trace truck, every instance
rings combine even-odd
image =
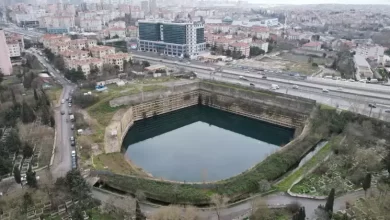
[[[69,117],[72,122],[74,121],[74,115],[72,113]]]

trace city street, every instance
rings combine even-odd
[[[55,114],[56,128],[56,146],[54,154],[54,160],[52,165],[50,168],[54,179],[65,176],[67,172],[71,170],[71,153],[70,136],[73,136],[73,131],[69,128],[71,127],[71,123],[69,119],[68,111],[69,111],[68,103],[61,104],[61,99],[66,99],[69,95],[70,91],[76,87],[69,82],[50,64],[41,56],[37,53],[31,50],[29,51],[35,55],[42,64],[46,66],[49,72],[53,74],[53,76],[63,87],[63,89],[59,103],[57,103],[54,109]],[[65,111],[65,115],[61,115],[61,111]]]

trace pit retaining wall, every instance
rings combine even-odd
[[[135,121],[192,106],[200,103],[215,108],[252,118],[261,120],[281,126],[290,128],[301,129],[306,119],[315,105],[315,101],[311,100],[273,92],[264,90],[254,90],[243,87],[239,87],[226,84],[218,84],[214,82],[202,81],[149,92],[116,98],[109,102],[111,107],[116,107],[124,105],[132,106],[126,110],[120,110],[113,118],[112,122],[106,127],[105,134],[105,153],[120,152],[123,140],[127,132]]]

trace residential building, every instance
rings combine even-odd
[[[141,10],[146,13],[150,12],[149,11],[149,2],[147,1],[141,1]]]
[[[124,64],[124,60],[129,61],[131,58],[130,54],[126,53],[117,53],[115,54],[111,54],[107,55],[103,58],[104,62],[105,63],[109,64],[116,65],[119,67],[119,71],[123,71]]]
[[[39,18],[39,26],[42,28],[71,28],[75,27],[75,20],[73,15],[69,16],[44,16]]]
[[[16,57],[20,57],[21,55],[21,49],[19,44],[18,41],[14,40],[7,40],[7,44],[9,52],[9,56],[12,58]]]
[[[305,43],[307,44],[302,45],[302,49],[316,51],[320,51],[321,49],[321,47],[322,43],[320,42],[308,42],[310,43]]]
[[[269,43],[265,41],[258,40],[253,42],[252,41],[251,46],[253,46],[258,47],[267,53],[268,51],[268,49]]]
[[[251,29],[251,36],[254,36],[259,39],[264,40],[269,38],[270,34],[270,32],[268,28],[267,27],[257,26],[253,26]]]
[[[69,42],[71,40],[70,37],[65,36],[61,35],[45,34],[42,38],[41,36],[40,42],[42,42],[45,48],[50,48],[51,46],[51,44],[59,42]]]
[[[64,58],[64,59],[72,61],[73,60],[87,60],[85,59],[89,58],[89,51],[74,49],[69,49],[71,50],[67,50],[60,53]]]
[[[114,47],[104,46],[94,46],[96,47],[89,48],[90,52],[91,52],[93,57],[98,58],[103,58],[107,55],[111,54],[115,54],[115,49]]]
[[[139,26],[138,32],[139,36],[139,50],[143,51],[147,51],[176,56],[195,56],[197,55],[206,49],[206,45],[204,37],[204,24],[200,22],[184,22],[180,23],[163,21],[149,20],[141,20],[137,22]]]
[[[117,27],[113,27],[113,28],[108,29],[109,33],[109,37],[112,38],[118,37],[119,38],[125,38],[126,36],[126,28]]]
[[[85,75],[89,75],[90,73],[91,67],[95,66],[99,68],[100,69],[102,69],[103,64],[103,60],[102,59],[94,58],[87,58],[89,59],[81,60],[71,60],[67,62],[66,61],[66,65],[69,70],[73,69],[77,70],[80,66],[81,68],[81,69]]]
[[[126,30],[127,30],[126,36],[130,38],[138,38],[138,28],[135,26],[128,26]]]
[[[6,36],[7,41],[14,41],[18,42],[19,46],[20,52],[23,52],[24,50],[25,45],[24,44],[24,40],[23,35],[18,34],[14,33],[7,33]]]
[[[60,54],[60,53],[65,51],[69,49],[69,42],[53,42],[55,43],[51,43],[50,47],[49,47],[52,53],[54,53],[56,55]]]
[[[83,39],[79,39],[71,40],[69,43],[69,45],[71,49],[86,50],[88,48],[95,47],[97,44],[97,40],[93,39],[81,38]]]
[[[108,25],[109,28],[124,28],[122,29],[126,28],[126,25],[124,21],[111,21],[113,22],[109,22]]]
[[[359,81],[362,77],[363,78],[373,77],[373,73],[369,64],[367,61],[364,56],[355,54],[357,55],[354,55],[354,59],[356,72],[356,77]]]
[[[157,10],[157,5],[156,0],[149,0],[149,8],[151,13],[155,13]]]
[[[11,75],[12,73],[12,66],[10,58],[10,56],[8,48],[6,41],[6,38],[3,29],[0,29],[0,48],[2,48],[0,51],[0,71],[5,75]]]
[[[385,48],[381,46],[377,45],[373,45],[363,44],[364,45],[359,45],[356,49],[356,55],[360,55],[366,58],[373,59],[378,59],[379,56],[383,56],[384,54]]]
[[[94,18],[87,18],[85,19],[80,19],[80,28],[81,28],[85,31],[101,31],[103,27],[102,25],[102,21],[100,19]]]
[[[238,42],[234,43],[232,43],[229,45],[229,49],[232,51],[240,51],[242,56],[243,54],[244,56],[247,57],[251,56],[250,55],[250,44],[246,43]]]

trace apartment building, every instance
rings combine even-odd
[[[67,42],[71,41],[71,38],[66,36],[61,35],[45,34],[40,40],[41,44],[42,42],[45,48],[50,48],[51,44],[59,42]]]
[[[104,46],[96,46],[89,49],[93,57],[98,58],[104,58],[106,55],[115,54],[115,49],[114,47]]]
[[[120,71],[124,71],[123,70],[124,65],[123,65],[125,60],[128,61],[132,58],[131,57],[130,54],[126,53],[117,53],[115,54],[111,54],[107,55],[103,58],[103,62],[109,64],[116,65],[118,66]]]
[[[251,36],[256,36],[256,38],[263,40],[268,39],[270,35],[270,30],[266,27],[257,26],[253,26],[251,29]]]
[[[85,59],[89,58],[89,51],[74,49],[71,49],[64,51],[59,54],[62,55],[65,60],[71,60],[69,61],[76,60],[87,60]]]
[[[364,56],[355,54],[357,55],[354,55],[354,60],[356,72],[356,77],[359,81],[362,77],[363,78],[373,77],[373,73],[369,64]]]
[[[108,29],[109,33],[109,37],[112,38],[117,37],[121,38],[125,38],[126,36],[126,28],[117,27],[113,27],[113,28]]]
[[[321,47],[322,43],[320,42],[308,42],[310,43],[305,43],[307,44],[302,45],[302,49],[316,51],[320,51],[321,49]]]
[[[253,42],[249,45],[253,46],[258,47],[267,53],[268,51],[268,49],[269,43],[265,41],[258,40]]]
[[[194,56],[198,55],[207,48],[204,37],[204,24],[200,22],[185,22],[181,23],[156,20],[138,20],[139,46],[139,50],[143,51],[147,51],[176,56],[185,56],[183,55]]]
[[[51,16],[44,16],[39,18],[39,26],[42,28],[74,28],[75,26],[75,20],[74,16],[58,16],[55,15]]]
[[[96,46],[97,44],[97,40],[93,39],[90,39],[84,38],[82,39],[78,39],[72,40],[69,42],[70,48],[71,49],[85,50],[85,49]]]
[[[138,28],[135,26],[128,26],[126,30],[126,36],[130,38],[138,38]]]
[[[101,31],[103,28],[102,21],[100,19],[96,18],[86,18],[84,19],[80,19],[80,28],[81,28],[85,31],[93,31],[93,32],[97,31]]]
[[[126,23],[123,21],[111,21],[113,22],[109,22],[108,25],[109,28],[124,28],[122,29],[126,28]]]
[[[21,49],[19,44],[18,41],[12,40],[7,40],[7,44],[10,58],[20,57],[21,55]]]
[[[229,49],[232,51],[240,51],[242,55],[246,56],[244,57],[249,57],[250,53],[250,44],[246,43],[238,42],[233,43],[229,44]]]
[[[103,64],[103,60],[102,59],[94,58],[87,58],[89,59],[81,60],[71,60],[67,62],[66,63],[68,70],[75,69],[77,70],[80,66],[81,68],[81,69],[85,75],[89,75],[91,70],[91,67],[95,67],[95,66],[100,69],[102,69]]]
[[[11,75],[12,73],[12,66],[10,58],[10,56],[7,44],[5,35],[3,29],[0,29],[0,48],[2,48],[0,51],[0,71],[5,75]]]

